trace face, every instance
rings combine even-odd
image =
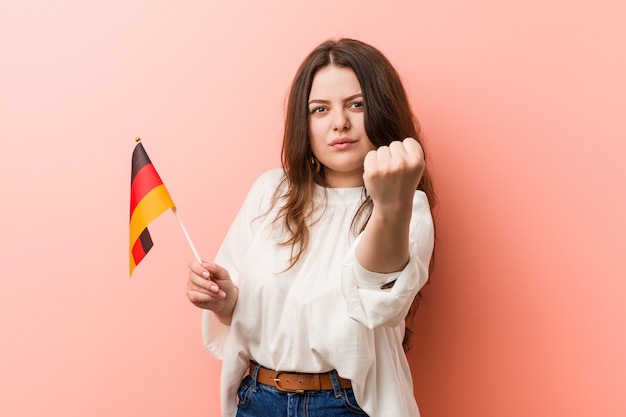
[[[328,66],[319,70],[314,77],[308,102],[309,120],[310,145],[314,155],[324,167],[325,178],[330,187],[354,187],[363,185],[363,162],[366,154],[375,148],[367,136],[364,127],[364,103],[360,84],[352,68]]]

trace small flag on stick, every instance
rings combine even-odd
[[[171,208],[197,261],[203,263],[193,243],[178,214],[175,206],[166,188],[146,152],[138,136],[132,156],[131,183],[130,212],[130,275],[152,247],[153,243],[147,228],[149,224],[167,210]]]
[[[131,276],[134,269],[141,261],[153,246],[152,240],[147,228],[149,224],[167,210],[171,208],[175,210],[174,202],[147,154],[139,138],[136,138],[137,143],[132,156],[130,211],[130,272]]]

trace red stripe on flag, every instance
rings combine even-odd
[[[138,265],[145,256],[147,253],[144,249],[140,239],[137,239],[134,244],[132,250],[132,254],[135,266],[136,265]]]
[[[150,163],[141,168],[137,173],[131,185],[130,212],[131,216],[139,201],[154,188],[159,185],[163,184],[163,182],[152,164]]]

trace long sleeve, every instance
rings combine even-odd
[[[434,226],[426,195],[420,191],[416,191],[413,200],[413,210],[410,224],[409,261],[404,270],[394,273],[384,274],[367,271],[356,260],[355,251],[360,241],[360,236],[356,239],[344,259],[342,278],[342,288],[350,317],[358,321],[369,328],[374,328],[380,326],[396,326],[404,319],[414,298],[428,278],[428,268],[434,245]],[[385,284],[393,283],[390,289]]]

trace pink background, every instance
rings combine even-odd
[[[210,260],[255,176],[278,164],[285,94],[298,64],[315,45],[332,36],[352,36],[371,43],[384,51],[403,76],[425,133],[439,194],[437,267],[416,323],[418,334],[411,357],[418,401],[424,417],[626,416],[626,302],[624,161],[626,152],[626,5],[622,0],[428,1],[241,2],[114,0],[105,1],[3,1],[0,17],[0,333],[0,415],[9,417],[218,416],[218,364],[202,348],[199,312],[185,297],[186,265],[192,254],[171,212],[163,215],[150,226],[156,245],[129,280],[127,251],[130,157],[136,136],[141,136],[201,254]]]

